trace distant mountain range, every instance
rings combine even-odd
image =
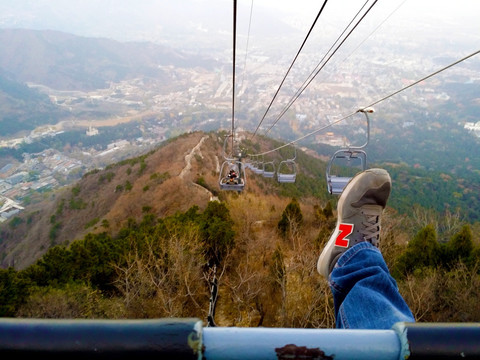
[[[117,82],[138,77],[144,78],[153,78],[157,81],[168,84],[168,79],[160,66],[173,66],[177,68],[201,67],[211,69],[216,65],[216,61],[182,53],[160,45],[136,42],[123,43],[106,39],[85,38],[55,31],[43,31],[12,29],[8,30],[0,30],[0,42],[2,49],[0,53],[0,126],[2,137],[23,130],[30,130],[42,124],[58,122],[66,114],[50,102],[48,97],[25,85],[27,83],[40,84],[58,90],[76,90],[87,91],[109,87],[109,82]]]
[[[201,49],[228,49],[231,45],[232,13],[232,4],[223,0],[166,1],[144,0],[139,2],[83,0],[67,4],[62,0],[39,0],[26,4],[25,0],[0,4],[0,28],[19,28],[43,30],[50,29],[88,37],[105,37],[122,41],[152,41],[156,43],[167,44],[178,49],[186,49],[193,51]],[[255,20],[253,26],[256,35],[261,38],[275,36],[292,35],[296,30],[279,19],[279,14],[275,13],[275,8],[264,9],[259,2],[255,7]],[[247,15],[250,11],[250,3],[238,2],[238,12]],[[246,24],[238,24],[241,37],[246,33]]]
[[[9,30],[0,30],[0,42],[2,49],[0,56],[0,69],[10,75],[13,80],[24,83],[29,82],[40,84],[59,90],[90,90],[108,87],[109,82],[129,79],[141,76],[162,79],[164,73],[159,66],[192,67],[198,67],[214,68],[215,62],[210,59],[206,60],[195,56],[187,55],[164,46],[147,43],[132,42],[124,43],[106,39],[81,37],[56,31],[39,31],[15,29]]]

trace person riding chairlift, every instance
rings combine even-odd
[[[237,175],[234,169],[231,169],[229,172],[228,179],[229,177],[228,182],[231,183],[236,183],[234,184],[238,183],[237,179]]]

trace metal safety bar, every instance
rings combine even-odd
[[[270,360],[289,359],[334,360],[351,359],[361,360],[374,359],[386,360],[445,359],[480,359],[480,323],[398,323],[390,330],[305,329],[277,328],[203,327],[203,322],[196,318],[177,319],[173,318],[146,320],[67,320],[2,318],[0,322],[0,358],[5,359],[26,355],[39,359],[152,359],[195,359],[204,360],[237,359]]]

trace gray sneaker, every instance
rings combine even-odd
[[[386,205],[391,189],[391,179],[387,171],[382,169],[368,169],[358,174],[351,179],[343,191],[338,202],[337,210],[338,216],[335,230],[327,243],[318,260],[317,265],[317,269],[320,274],[327,278],[333,269],[339,257],[348,249],[360,242],[367,241],[377,247],[379,246],[380,222],[382,212]]]

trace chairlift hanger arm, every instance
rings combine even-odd
[[[362,108],[358,110],[357,109],[357,113],[361,113],[365,114],[366,119],[367,123],[367,137],[366,141],[363,145],[359,146],[348,146],[348,149],[351,150],[357,150],[365,148],[368,144],[370,139],[370,120],[368,114],[374,112],[374,109],[370,107],[366,107],[368,108]]]
[[[223,148],[223,156],[226,161],[234,161],[237,159],[233,157],[233,142],[234,136],[232,133],[225,136],[225,138]],[[227,149],[227,144],[228,140],[231,136],[232,140],[232,157],[228,157],[227,154],[226,147]]]

